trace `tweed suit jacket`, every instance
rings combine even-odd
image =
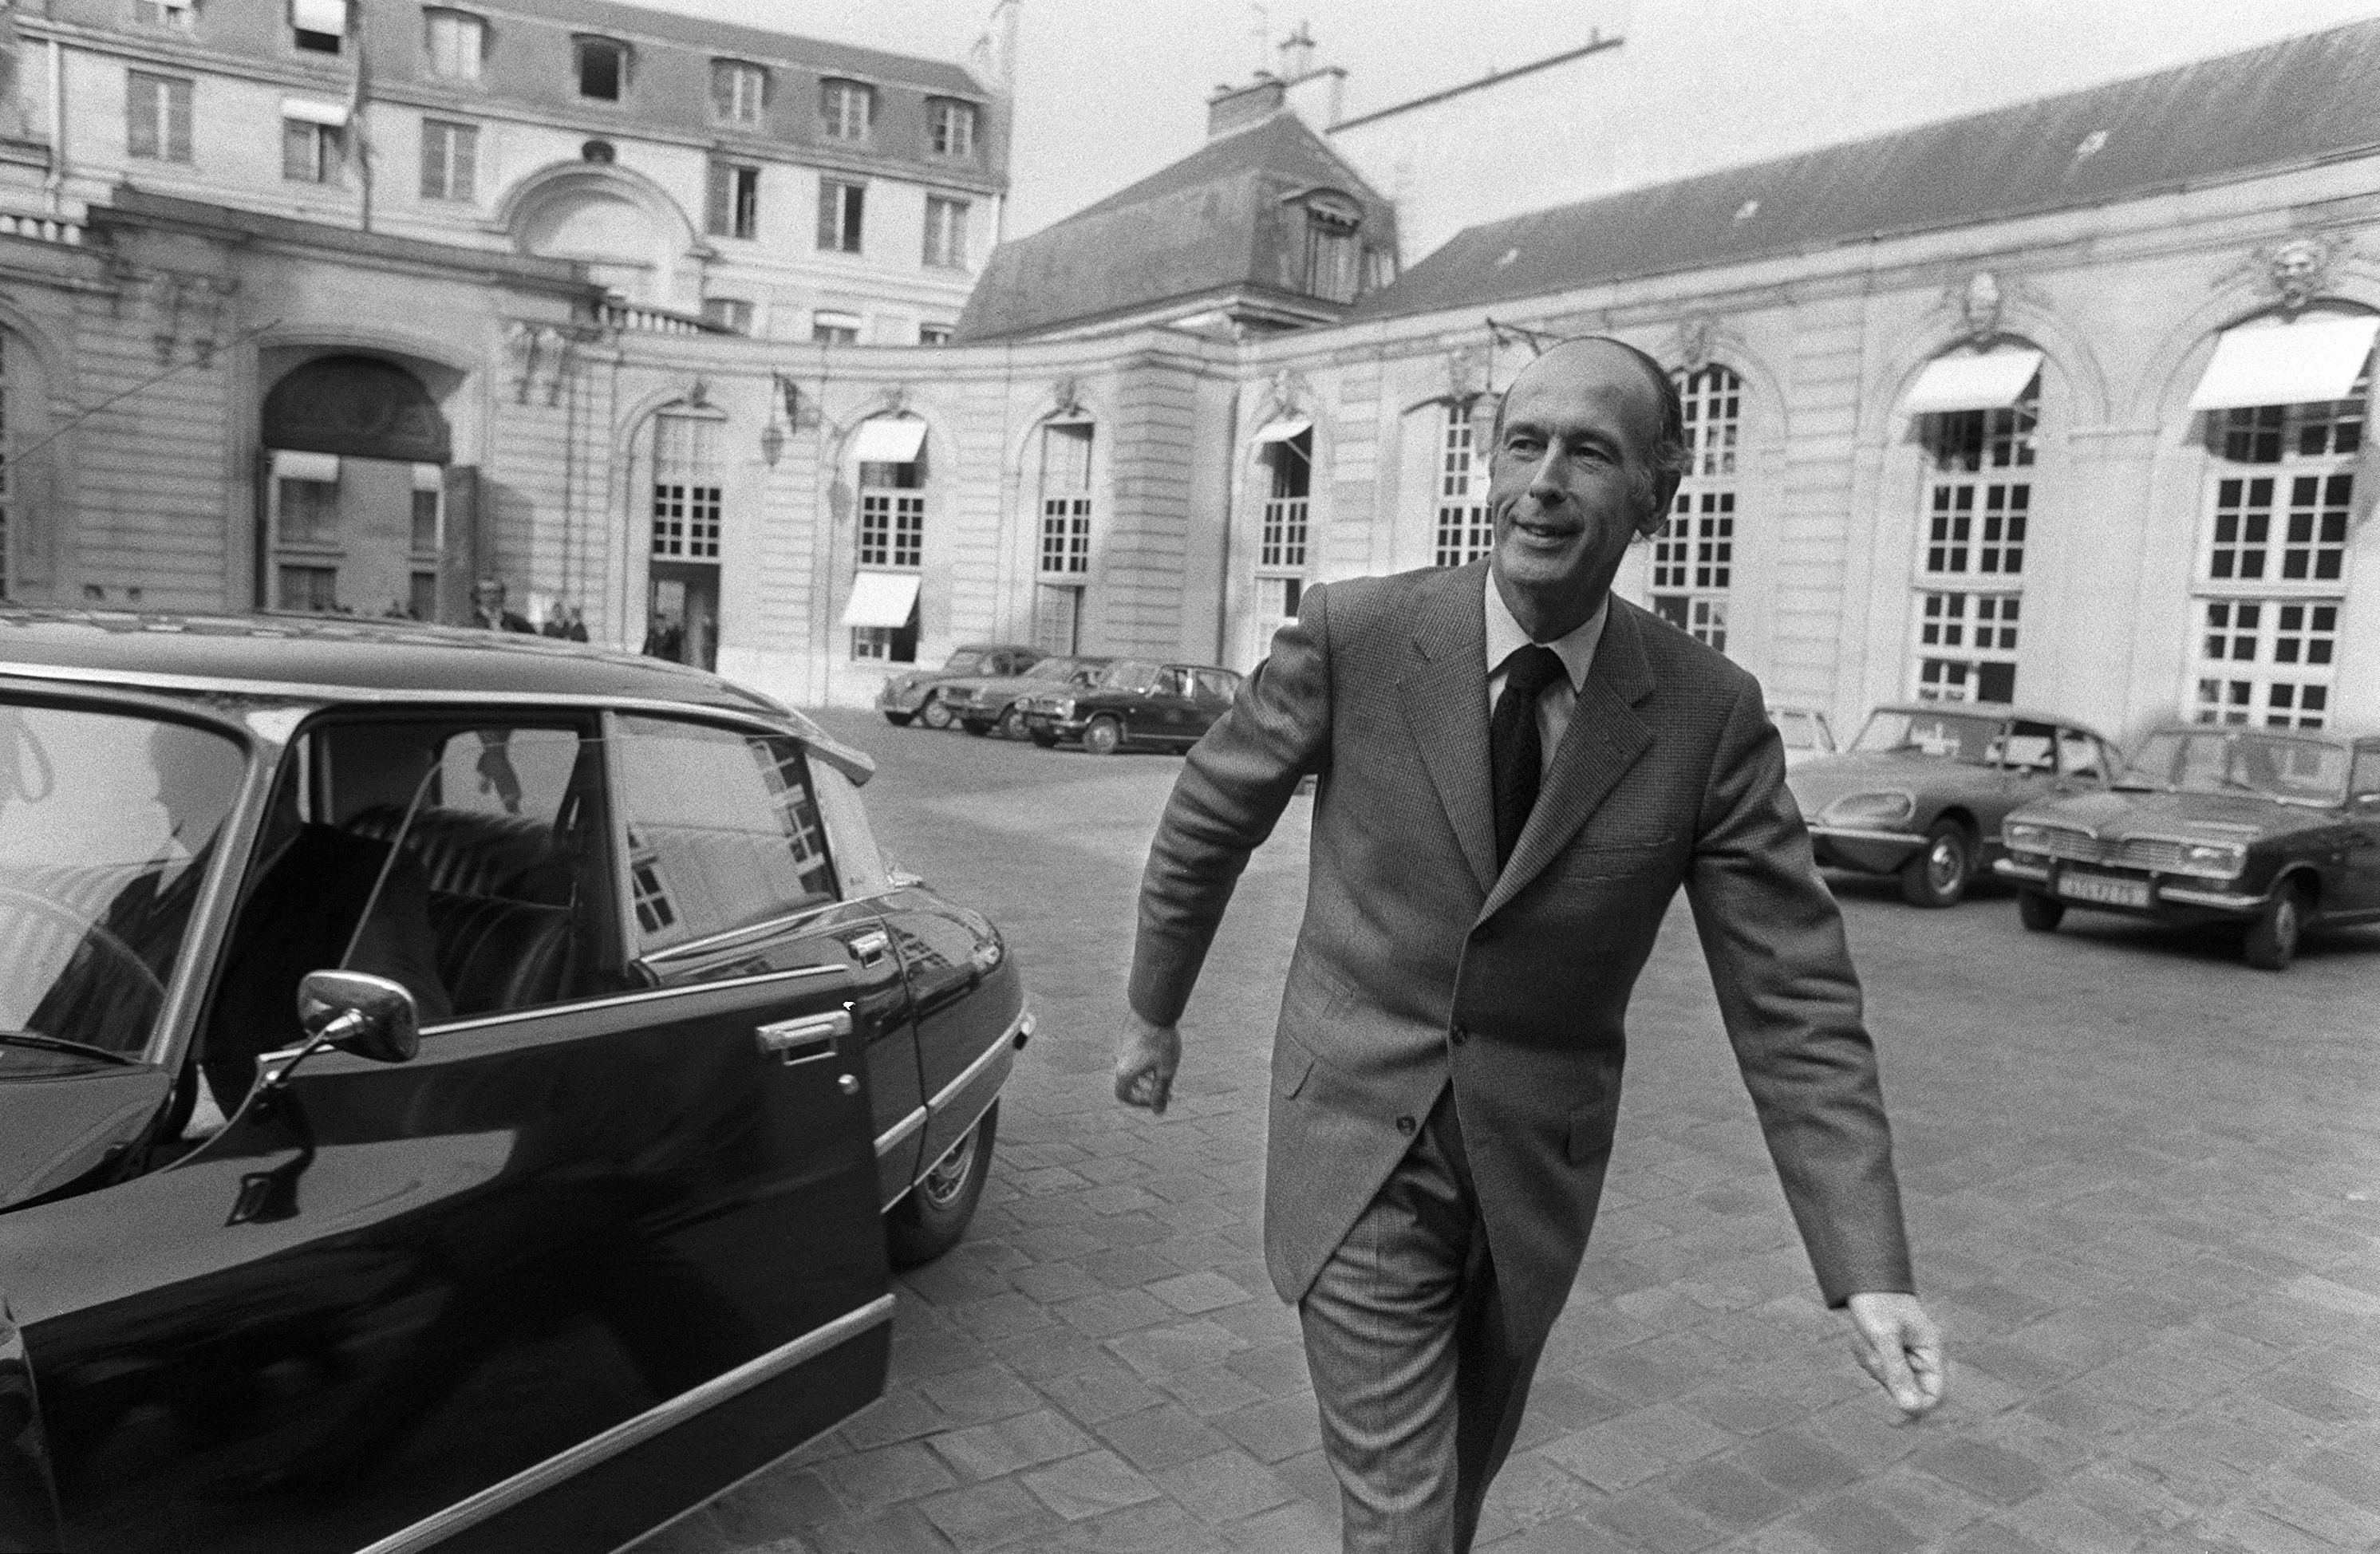
[[[1840,918],[1783,782],[1783,754],[1754,677],[1693,638],[1615,597],[1589,675],[1508,865],[1496,868],[1484,655],[1485,563],[1314,587],[1227,713],[1191,753],[1160,821],[1145,872],[1130,997],[1136,1013],[1160,1024],[1179,1019],[1238,876],[1305,773],[1317,774],[1306,908],[1284,989],[1272,1061],[1266,1209],[1267,1264],[1281,1298],[1297,1301],[1405,1151],[1414,1127],[1450,1082],[1510,1321],[1541,1335],[1560,1313],[1585,1250],[1615,1131],[1630,995],[1674,892],[1686,889],[1729,1035],[1825,1297],[1912,1288],[1886,1116]]]

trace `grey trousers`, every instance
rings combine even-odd
[[[1512,1334],[1503,1320],[1493,1264],[1449,1093],[1443,1093],[1404,1158],[1346,1235],[1299,1305],[1305,1347],[1318,1399],[1325,1452],[1341,1485],[1345,1554],[1463,1554],[1470,1548],[1488,1487],[1511,1450],[1546,1334]]]

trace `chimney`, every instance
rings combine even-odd
[[[1316,44],[1311,35],[1309,23],[1301,21],[1297,30],[1278,45],[1281,59],[1281,79],[1286,83],[1295,83],[1313,72]]]
[[[1219,87],[1210,97],[1208,135],[1210,140],[1268,118],[1283,107],[1286,100],[1285,83],[1268,73],[1259,72],[1253,83],[1241,87]]]

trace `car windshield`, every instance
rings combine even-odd
[[[1161,667],[1156,663],[1139,661],[1120,660],[1105,667],[1094,684],[1103,689],[1135,692],[1154,686]]]
[[[186,724],[144,716],[0,702],[0,1057],[9,1073],[34,1051],[129,1062],[138,1059],[152,1036],[214,844],[237,799],[245,762],[232,739]]]
[[[1078,659],[1060,656],[1041,659],[1019,674],[1021,678],[1063,682],[1070,678],[1084,663]]]
[[[2341,746],[2278,732],[2209,729],[2204,731],[2166,731],[2150,735],[2130,762],[2120,785],[2197,793],[2254,793],[2289,802],[2332,806],[2345,801],[2350,753]]]
[[[2004,724],[2000,718],[1957,713],[1877,710],[1872,715],[1853,747],[1854,753],[1900,753],[1977,766],[1993,766],[1998,759],[1998,736]]]
[[[990,666],[988,654],[976,650],[961,650],[951,654],[941,667],[941,673],[953,675],[963,675],[987,672]]]

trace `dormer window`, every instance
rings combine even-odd
[[[762,67],[746,62],[722,59],[712,63],[712,105],[715,117],[722,123],[758,127],[762,123],[767,95],[768,73]]]
[[[294,45],[300,51],[334,55],[343,53],[346,25],[346,0],[292,0],[290,14]]]
[[[1361,276],[1358,235],[1362,220],[1362,209],[1342,196],[1325,194],[1305,200],[1305,263],[1303,289],[1314,296],[1332,302],[1352,302],[1359,292]]]
[[[830,79],[821,83],[820,97],[821,130],[828,139],[857,142],[868,139],[873,124],[874,89],[861,82]]]
[[[935,156],[970,160],[975,154],[977,111],[975,104],[954,100],[935,98],[928,101],[929,146]]]
[[[195,0],[135,0],[133,10],[135,20],[143,25],[167,28],[187,32],[195,30]]]
[[[584,99],[609,102],[619,102],[625,96],[629,63],[627,45],[613,39],[582,35],[575,40],[578,95]]]
[[[425,9],[425,48],[431,75],[441,80],[475,83],[480,79],[485,45],[485,23],[481,18],[466,12],[436,8]]]

